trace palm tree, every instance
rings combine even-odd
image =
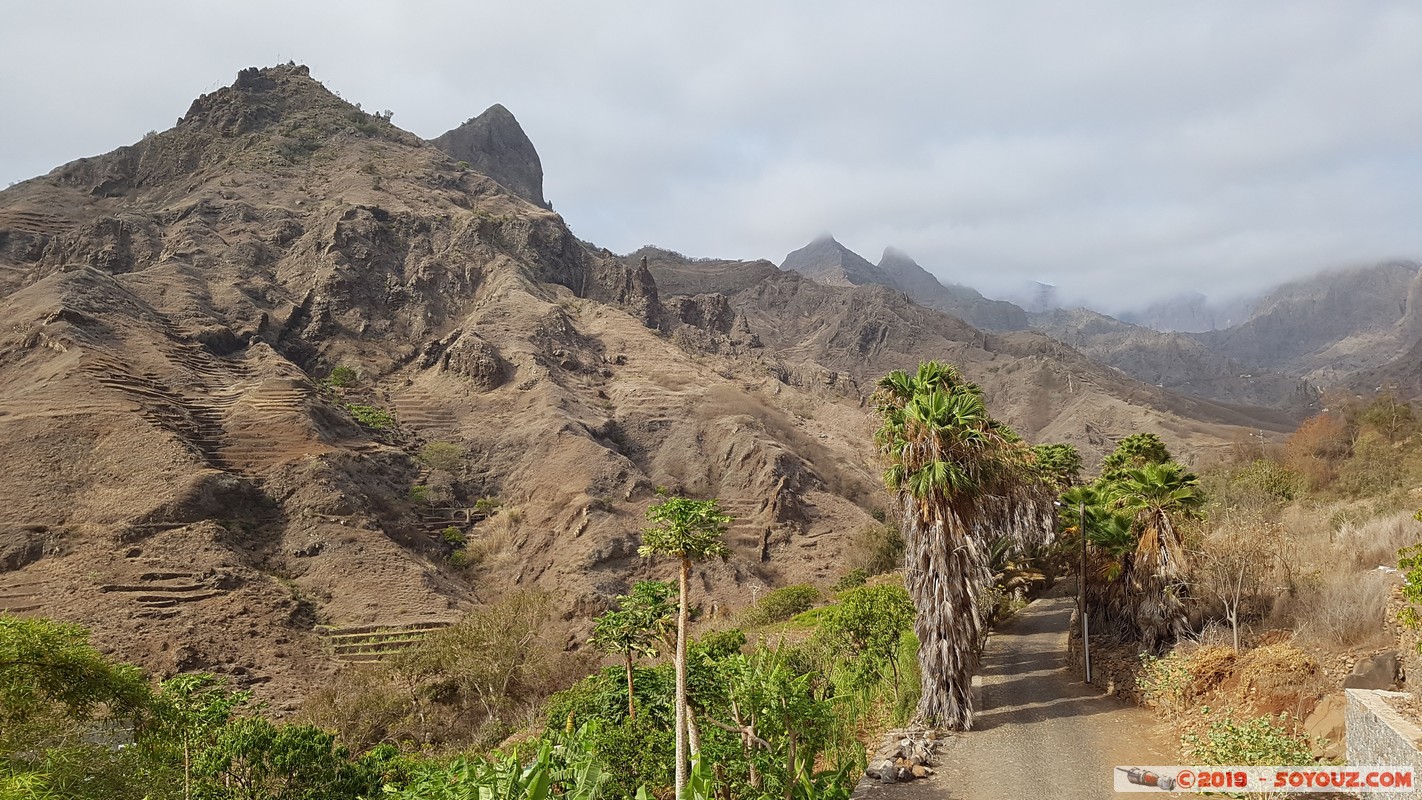
[[[1061,519],[1064,534],[1080,535],[1079,528],[1084,524],[1090,562],[1084,577],[1086,606],[1093,629],[1099,632],[1111,630],[1122,636],[1133,636],[1135,631],[1134,616],[1127,586],[1132,556],[1136,550],[1137,538],[1133,519],[1111,508],[1110,499],[1099,485],[1089,484],[1071,487],[1061,495]]]
[[[730,553],[721,539],[731,521],[730,517],[721,512],[717,500],[697,500],[681,497],[668,497],[648,509],[647,518],[654,525],[643,530],[643,542],[638,551],[643,558],[659,555],[676,557],[679,562],[679,598],[675,663],[676,680],[675,701],[676,798],[683,799],[687,776],[687,743],[689,710],[687,704],[687,632],[689,621],[689,583],[692,563],[716,556],[726,557]]]
[[[1183,545],[1175,523],[1176,518],[1192,515],[1203,502],[1196,477],[1177,462],[1168,462],[1127,469],[1108,489],[1111,506],[1134,517],[1137,537],[1135,552],[1131,557],[1127,586],[1134,602],[1134,625],[1146,649],[1155,650],[1174,641],[1184,630],[1186,622],[1185,602],[1188,595],[1187,575],[1188,565]]]
[[[618,609],[605,613],[595,621],[591,643],[604,652],[623,656],[628,694],[628,717],[635,719],[634,684],[633,664],[637,657],[656,657],[658,643],[670,628],[673,613],[670,599],[675,590],[667,581],[640,581],[633,586],[632,594],[618,597]]]
[[[986,544],[1007,535],[1026,547],[1050,541],[1054,534],[1052,492],[1036,479],[1030,451],[1011,430],[988,415],[980,390],[949,364],[925,362],[913,376],[898,370],[880,380],[874,399],[881,423],[875,439],[888,464],[883,479],[898,501],[906,543],[906,585],[916,607],[922,691],[915,720],[959,730],[969,729],[972,721],[971,683],[985,631],[981,602],[989,588]]]

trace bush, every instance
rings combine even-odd
[[[888,572],[900,567],[903,563],[905,543],[899,527],[891,523],[868,525],[854,535],[850,543],[851,556],[849,566],[864,570],[867,575],[872,576]]]
[[[854,568],[839,579],[835,584],[833,588],[835,592],[843,592],[856,587],[863,586],[867,582],[868,576],[867,571],[862,568]]]
[[[441,538],[448,544],[457,548],[461,548],[467,543],[467,538],[463,532],[455,526],[452,525],[445,528],[441,531]]]
[[[702,635],[693,645],[696,650],[712,660],[719,660],[733,654],[741,652],[747,643],[747,638],[744,632],[738,627],[719,631],[710,631]]]
[[[462,467],[465,453],[464,448],[449,442],[437,441],[426,444],[421,450],[419,460],[430,468],[450,473],[458,473]]]
[[[673,783],[670,766],[675,763],[675,738],[671,729],[646,715],[614,725],[606,724],[599,726],[592,738],[592,744],[599,757],[608,765],[610,777],[607,787],[612,797],[634,797],[641,786],[666,786]]]
[[[383,409],[374,406],[357,404],[349,404],[344,407],[358,423],[367,428],[374,430],[391,430],[397,425],[394,415]]]
[[[821,598],[821,592],[811,584],[798,584],[774,590],[761,597],[748,615],[755,624],[767,624],[785,621],[812,608]]]
[[[1282,765],[1306,766],[1314,764],[1313,743],[1308,737],[1294,732],[1287,712],[1276,717],[1268,716],[1239,720],[1228,714],[1212,720],[1203,734],[1189,733],[1182,736],[1182,745],[1191,763],[1203,765]]]
[[[1294,499],[1302,479],[1291,470],[1272,460],[1258,459],[1239,469],[1234,476],[1235,481],[1258,491],[1278,501],[1288,501]]]
[[[1367,643],[1384,635],[1386,623],[1386,608],[1390,595],[1390,579],[1379,571],[1357,574],[1327,572],[1315,582],[1307,583],[1299,589],[1294,612],[1297,630],[1301,636],[1323,645],[1348,648]]]
[[[359,377],[357,372],[354,368],[344,365],[337,365],[330,373],[325,382],[326,385],[337,388],[350,388],[359,385]]]
[[[430,487],[422,484],[416,484],[410,488],[408,495],[410,502],[417,504],[428,504],[430,497]]]
[[[501,501],[493,497],[481,497],[475,501],[473,508],[475,512],[483,514],[487,516],[491,516],[497,513],[502,504]]]
[[[1399,569],[1403,572],[1404,582],[1402,596],[1406,604],[1399,614],[1399,621],[1408,628],[1415,630],[1422,628],[1422,616],[1418,612],[1417,607],[1422,604],[1422,544],[1400,549],[1399,554]],[[1418,511],[1417,518],[1422,521],[1422,511]],[[1422,642],[1417,646],[1422,653]]]

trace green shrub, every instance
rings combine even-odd
[[[634,797],[641,786],[666,786],[674,783],[670,767],[675,763],[675,738],[671,729],[658,721],[642,715],[636,719],[623,720],[619,725],[604,724],[597,727],[597,732],[592,738],[593,748],[608,767],[608,772],[611,776],[607,787],[612,797]]]
[[[359,385],[359,376],[357,372],[354,368],[344,365],[337,365],[331,372],[325,381],[326,385],[337,388],[350,388]]]
[[[747,616],[757,624],[767,624],[785,621],[813,607],[821,598],[820,590],[809,584],[798,584],[774,590],[762,596]]]
[[[739,627],[717,631],[710,631],[702,635],[692,646],[698,651],[714,661],[742,651],[748,641],[744,632]]]
[[[349,404],[344,407],[357,422],[367,428],[374,430],[386,430],[393,429],[397,424],[394,415],[383,409],[371,405]]]
[[[1399,569],[1403,572],[1404,582],[1402,594],[1406,604],[1399,614],[1399,621],[1405,626],[1414,630],[1422,628],[1422,616],[1417,609],[1422,603],[1422,544],[1399,550]],[[1414,518],[1422,522],[1422,510]],[[1422,653],[1422,642],[1417,647]]]
[[[1315,764],[1312,743],[1307,736],[1293,732],[1289,717],[1287,713],[1275,717],[1268,716],[1239,720],[1228,714],[1213,720],[1203,734],[1188,733],[1182,737],[1182,745],[1191,763],[1203,765],[1294,765],[1303,766]],[[1211,712],[1207,707],[1203,712],[1207,715]]]
[[[428,504],[430,497],[430,488],[422,484],[418,484],[411,487],[408,494],[408,498],[412,503],[421,504]]]
[[[843,592],[856,587],[862,586],[866,583],[868,576],[867,571],[862,568],[854,568],[839,579],[835,584],[833,588],[835,592]]]
[[[428,467],[450,473],[455,473],[461,470],[465,453],[464,448],[451,442],[435,441],[427,444],[421,449],[419,460]]]
[[[458,548],[464,546],[467,541],[467,536],[457,527],[452,525],[445,528],[441,531],[441,537],[446,543]]]
[[[467,550],[460,548],[451,552],[448,557],[448,562],[450,566],[456,569],[465,569],[475,564],[476,560]]]
[[[904,586],[892,584],[882,584],[852,589],[843,593],[836,604],[826,609],[817,634],[843,662],[844,677],[850,688],[868,688],[887,677],[891,680],[896,699],[901,688],[898,654],[904,634],[911,632],[916,616],[916,611]]]
[[[1255,489],[1276,500],[1283,501],[1293,500],[1301,482],[1298,475],[1286,467],[1274,461],[1266,459],[1258,459],[1239,469],[1233,477],[1236,482]]]
[[[476,512],[487,516],[491,516],[497,513],[502,504],[499,499],[492,497],[483,497],[476,500],[473,507]]]

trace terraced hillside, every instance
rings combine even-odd
[[[1037,334],[989,335],[880,287],[828,287],[759,266],[682,262],[678,291],[659,290],[656,262],[624,261],[579,241],[557,214],[464,167],[436,147],[329,94],[302,66],[242,71],[235,84],[197,99],[176,127],[99,157],[79,160],[0,193],[0,495],[0,602],[7,610],[84,622],[105,648],[161,674],[204,668],[226,674],[286,709],[351,657],[376,657],[514,587],[547,590],[557,599],[570,648],[585,642],[589,618],[637,579],[670,573],[637,557],[638,530],[658,488],[723,499],[734,517],[731,558],[699,569],[694,600],[723,614],[745,605],[756,588],[803,581],[830,583],[845,570],[850,540],[882,506],[865,398],[879,374],[929,357],[959,360],[1007,418],[1027,436],[1077,442],[1098,455],[1126,432],[1157,430],[1179,451],[1206,457],[1244,427],[1283,427],[1268,413],[1182,397],[1135,382]],[[457,465],[435,471],[418,457],[433,442],[460,454]],[[478,563],[458,568],[442,531],[453,524]],[[354,370],[357,385],[336,390],[325,380],[338,365]],[[497,498],[497,514],[460,516],[482,498]]]

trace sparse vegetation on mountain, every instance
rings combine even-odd
[[[785,621],[796,615],[809,610],[822,598],[822,592],[811,584],[797,584],[772,590],[760,597],[757,601],[746,613],[746,620],[749,624],[760,625]]]

